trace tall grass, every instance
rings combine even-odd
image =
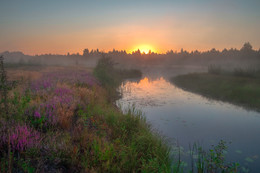
[[[1,72],[2,77],[1,82],[1,108],[4,108],[4,100],[8,107],[7,112],[1,112],[0,123],[0,172],[116,172],[181,172],[181,164],[180,160],[175,162],[170,158],[170,148],[162,137],[152,129],[145,119],[141,111],[136,110],[134,107],[123,113],[109,101],[111,99],[110,91],[114,91],[119,82],[126,77],[135,77],[140,76],[140,72],[131,70],[127,72],[123,70],[115,69],[111,60],[107,59],[102,59],[95,70],[95,74],[101,82],[96,81],[91,74],[84,71],[61,71],[58,73],[46,73],[39,75],[40,79],[32,80],[28,87],[28,81],[22,80],[15,88],[11,86],[6,77],[6,73],[3,67],[3,61]],[[120,78],[113,78],[118,75]]]
[[[106,123],[109,128],[108,131],[110,138],[109,140],[113,141],[113,145],[110,146],[110,150],[113,150],[113,157],[109,159],[111,159],[111,164],[109,170],[113,172],[171,172],[171,161],[169,155],[170,148],[163,141],[160,136],[152,132],[150,126],[146,123],[145,119],[139,111],[135,111],[132,109],[127,112],[129,113],[123,114],[115,108],[110,106],[103,106],[95,104],[92,109],[88,109],[87,114],[91,117],[95,115],[102,115],[98,119]],[[101,152],[96,157],[103,157]],[[102,145],[96,142],[95,145],[99,145],[101,147]],[[102,165],[102,162],[98,161],[97,162]]]
[[[8,92],[15,86],[14,83],[15,82],[8,82],[7,77],[7,75],[4,66],[4,60],[3,56],[0,56],[0,78],[1,76],[0,83],[0,106],[1,110],[5,110],[1,112],[0,122],[2,120],[6,125],[9,128],[3,128],[2,131],[5,134],[2,134],[2,136],[5,135],[5,138],[2,137],[2,139],[5,139],[5,143],[7,144],[8,152],[7,151],[8,165],[8,172],[11,172],[12,166],[12,148],[11,150],[12,140],[11,131],[10,127],[12,127],[12,124],[10,124],[11,116],[12,114],[10,110],[9,109],[9,103]],[[5,121],[6,119],[6,123]]]
[[[196,144],[190,145],[190,149],[191,167],[191,173],[196,172],[200,173],[207,172],[234,172],[238,172],[239,167],[239,163],[226,163],[225,158],[225,151],[227,150],[227,146],[225,141],[221,140],[218,144],[208,151],[203,150],[203,149],[200,145]]]
[[[171,172],[171,161],[169,155],[169,148],[159,135],[153,133],[150,127],[146,122],[141,112],[131,109],[124,114],[109,101],[109,96],[107,88],[101,87],[99,82],[93,80],[90,74],[79,71],[72,72],[52,73],[46,73],[36,80],[31,81],[29,87],[26,80],[21,81],[17,87],[10,90],[5,90],[8,106],[8,114],[14,116],[10,118],[1,117],[0,124],[0,172],[37,172],[41,171],[46,172]],[[1,88],[4,88],[6,78],[2,79]],[[104,87],[107,83],[112,84],[105,80]],[[62,75],[64,74],[70,74],[70,76]]]

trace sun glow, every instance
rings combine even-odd
[[[144,54],[148,54],[152,52],[156,52],[154,48],[152,46],[148,45],[140,45],[138,46],[133,49],[132,50],[132,51],[136,51],[140,50],[140,53]]]

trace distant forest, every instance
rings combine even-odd
[[[9,52],[7,51],[0,54],[4,56],[6,63],[17,63],[27,65],[61,65],[59,66],[78,65],[92,67],[94,67],[98,59],[103,56],[111,57],[115,63],[122,65],[131,67],[154,66],[162,65],[170,67],[171,66],[178,65],[191,66],[189,65],[200,66],[218,65],[229,68],[231,67],[248,68],[260,68],[260,50],[255,50],[249,42],[248,42],[243,45],[241,49],[224,49],[221,51],[214,49],[214,48],[208,51],[201,52],[199,51],[193,51],[189,52],[182,49],[180,52],[174,51],[172,50],[168,51],[164,54],[160,54],[152,52],[151,51],[147,54],[142,54],[139,50],[129,53],[123,50],[115,50],[107,52],[103,52],[98,49],[94,50],[84,49],[82,54],[69,54],[65,55],[47,54],[31,56],[29,55],[25,55],[21,52]]]

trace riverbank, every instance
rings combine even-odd
[[[152,131],[151,127],[147,124],[141,112],[133,108],[124,114],[111,102],[111,92],[116,85],[111,85],[103,82],[95,72],[96,78],[89,70],[74,68],[57,68],[53,67],[49,68],[42,67],[42,69],[36,71],[30,70],[25,72],[22,70],[8,69],[8,81],[7,83],[6,72],[2,67],[1,72],[1,107],[0,120],[0,172],[37,172],[41,171],[46,172],[170,172],[171,162],[169,155],[169,148],[161,137]],[[123,78],[112,84],[116,84],[126,77],[137,77],[133,74],[141,74],[136,71],[124,71],[121,76]],[[10,81],[15,78],[15,82]]]
[[[171,78],[171,82],[173,82],[177,86],[185,90],[199,94],[208,98],[222,101],[231,103],[249,109],[260,111],[260,78],[250,77],[246,76],[230,75],[221,74],[201,73],[193,73],[191,74],[182,75]]]
[[[121,70],[113,67],[113,63],[110,59],[104,58],[99,61],[95,69],[86,69],[82,67],[55,67],[51,66],[38,68],[32,67],[23,67],[9,68],[6,72],[2,66],[1,71],[1,103],[0,122],[0,172],[125,172],[184,172],[185,164],[180,157],[180,150],[173,154],[171,149],[162,136],[155,131],[147,122],[142,113],[133,107],[124,113],[113,103],[118,96],[117,88],[125,78],[141,78],[141,72],[136,70]],[[232,170],[237,170],[238,164],[225,164],[223,154],[226,147],[225,143],[220,143],[209,153],[204,151],[200,148],[191,152],[195,159],[192,162],[191,169],[210,171],[221,169],[225,172]],[[196,159],[195,155],[201,156]]]

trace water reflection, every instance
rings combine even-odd
[[[138,105],[143,107],[144,106],[161,106],[167,103],[165,99],[162,98],[164,98],[166,93],[164,91],[170,87],[172,87],[172,85],[163,78],[162,77],[156,80],[150,80],[146,77],[137,82],[133,81],[127,81],[121,85],[121,93],[123,94],[123,98],[127,99],[128,102],[135,102],[137,106]],[[165,83],[162,86],[161,83]]]
[[[260,144],[259,131],[260,133],[260,116],[258,112],[244,110],[244,109],[233,105],[217,101],[207,99],[198,95],[190,93],[178,88],[162,77],[152,80],[146,77],[138,81],[127,81],[122,84],[120,88],[123,97],[117,102],[124,109],[133,103],[144,112],[146,117],[149,122],[173,143],[177,140],[188,151],[188,145],[198,142],[204,146],[204,148],[209,148],[212,144],[216,144],[222,139],[230,143],[227,160],[237,161],[246,167],[248,167],[252,170],[260,170],[259,162]]]

